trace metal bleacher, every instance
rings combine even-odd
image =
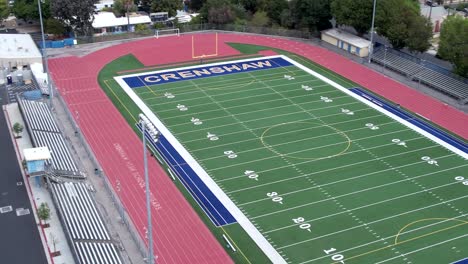
[[[64,224],[72,241],[77,257],[82,264],[93,263],[118,264],[122,263],[119,255],[112,241],[101,217],[88,190],[87,185],[83,183],[71,182],[63,183],[52,183],[52,192],[62,217],[62,221]]]
[[[52,159],[45,163],[51,165],[55,172],[62,176],[78,178],[84,178],[84,175],[80,171],[66,143],[65,139],[53,117],[51,112],[47,104],[39,101],[32,101],[19,99],[18,102],[26,123],[26,125],[30,133],[33,144],[36,147],[42,147],[47,146],[51,152]]]
[[[413,80],[424,84],[442,92],[461,101],[463,103],[468,103],[468,84],[460,79],[462,78],[454,78],[424,66],[424,63],[419,63],[412,60],[396,54],[397,52],[390,49],[380,48],[375,51],[372,57],[373,61],[387,68],[407,76]]]

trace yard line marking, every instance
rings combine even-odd
[[[335,134],[324,134],[324,135],[309,137],[301,139],[273,145],[268,145],[271,147],[275,147],[288,144],[311,140],[314,139],[318,139],[322,137],[326,137]],[[324,148],[340,144],[343,144],[343,142],[336,143],[314,147],[287,153],[281,155],[288,156],[291,154],[296,154],[308,151],[313,150]],[[268,147],[264,146],[257,148],[252,148],[247,150],[241,151],[236,151],[236,154],[247,153],[253,151],[269,149]],[[224,156],[218,156],[220,155],[212,157],[203,159],[197,159],[200,161],[204,161],[211,160],[219,158],[224,158]],[[386,144],[383,144],[369,148],[370,149],[383,147],[388,146],[394,146],[394,143],[390,143]],[[350,140],[353,142],[362,140],[378,136],[382,136],[382,134],[377,135],[358,139]],[[422,136],[415,138],[411,139],[407,139],[404,141],[416,140],[414,139],[426,138]],[[402,131],[395,131],[388,133],[384,134],[391,134],[396,133]],[[281,134],[294,133],[295,131],[285,133],[279,133]],[[320,157],[323,158],[330,158],[335,156],[328,156],[326,157]],[[352,131],[363,129],[367,128],[361,128],[359,129],[355,129]],[[256,161],[263,160],[261,159],[257,159]],[[279,135],[278,133],[273,136]],[[347,130],[342,132],[348,132]],[[300,131],[300,130],[296,130],[296,131]],[[363,150],[359,150],[359,152]],[[353,151],[353,153],[357,151]],[[274,156],[274,158],[276,157],[278,156]],[[300,129],[305,130],[307,129]]]
[[[468,197],[468,195],[458,197],[447,201],[434,204],[409,211],[394,215],[388,217],[363,224],[362,225],[349,228],[345,229],[332,233],[309,239],[308,239],[294,243],[277,248],[279,249],[287,248],[293,246],[294,246],[322,238],[341,233],[368,225],[383,221],[404,215],[423,210],[437,206],[442,205],[448,202],[451,202],[466,198]]]
[[[257,121],[267,119],[290,115],[303,113],[302,109],[301,111],[294,112],[283,114],[265,117],[247,121],[243,121],[246,122]],[[320,108],[316,108],[313,110],[321,110],[329,108],[333,108],[352,105],[352,104],[361,103],[359,102],[353,102],[351,103],[343,104],[339,106],[332,105],[330,106]],[[224,136],[237,134],[247,132],[244,130],[240,131],[239,131],[222,134],[219,134],[219,136]],[[202,139],[196,138],[198,139],[189,140],[182,142],[184,143],[188,143],[202,140],[206,140],[204,138]],[[264,127],[259,127],[252,130],[255,130],[265,129],[271,126],[262,126]],[[337,113],[335,114],[327,115],[321,117],[328,117],[337,115],[341,115],[343,113]],[[365,111],[370,109],[368,108],[363,108],[355,111]],[[302,120],[297,120],[300,121],[305,121],[310,119],[300,119]],[[339,123],[332,123],[335,124],[339,124],[342,122],[337,122]],[[216,128],[221,127],[219,126],[217,127],[212,127],[212,128]]]
[[[218,80],[220,81],[213,80],[217,78],[222,77],[223,76],[212,76],[206,78],[211,80],[208,82],[211,84],[215,84],[220,83],[225,84],[227,80],[223,79]],[[172,87],[166,88],[166,90],[171,91],[178,89],[193,88],[193,85],[178,85]],[[265,74],[258,77],[267,77],[271,76],[280,75],[284,73],[285,72],[279,71],[278,72]],[[311,77],[313,81],[317,80],[321,80],[307,73],[303,75],[295,75],[295,77]],[[238,82],[238,80],[250,80],[253,78],[249,77],[245,77],[247,78],[233,78],[228,81]],[[283,77],[279,78],[274,78],[267,81],[274,81],[283,79]],[[161,85],[154,85],[156,86],[165,87],[163,86],[168,86],[171,84],[168,83]],[[150,92],[139,92],[138,94],[144,95],[146,94],[150,94]],[[295,72],[303,72],[305,71],[299,69]],[[184,93],[176,93],[179,94],[186,94]],[[159,96],[158,96],[158,98],[163,98]],[[269,69],[271,70],[269,71],[273,70],[275,69]],[[238,72],[241,73],[243,72]]]
[[[377,252],[388,248],[393,246],[402,244],[415,240],[428,236],[438,233],[461,226],[468,224],[468,223],[461,223],[463,224],[459,224],[439,230],[432,232],[406,240],[399,242],[395,245],[391,245],[380,248],[361,254],[354,256],[345,258],[348,260],[358,258],[362,256]],[[461,236],[434,244],[425,247],[405,254],[404,255],[412,254],[413,253],[429,248],[445,243],[461,238],[468,236],[468,234],[464,234],[466,235]],[[402,256],[399,256],[379,262],[377,263],[383,263],[393,259],[401,257]],[[335,262],[333,263],[337,263],[339,262]]]
[[[229,109],[254,105],[257,105],[265,103],[277,101],[284,100],[284,98],[278,98],[276,99],[268,100],[264,100],[252,103],[244,104],[240,105],[236,103],[234,107],[226,107],[226,109]],[[221,101],[215,101],[218,103],[222,103],[232,101],[240,100],[244,100],[256,97],[265,96],[270,96],[275,94],[270,93],[264,94],[252,96],[248,96],[244,97]],[[202,114],[217,111],[222,111],[222,109],[215,109],[211,110],[196,112],[189,114],[179,115],[172,117],[168,117],[164,119],[180,118],[179,117],[194,115]],[[330,93],[330,91],[326,91],[318,93],[294,96],[289,97],[292,98],[299,98],[307,96],[311,97],[317,95]],[[204,103],[206,104],[190,105],[192,107],[196,107],[217,104],[215,103]],[[288,106],[280,106],[278,107],[269,108],[264,110],[259,110],[256,112],[262,111],[279,108],[286,107]],[[158,111],[158,113],[172,111],[176,111],[173,109],[164,110]],[[321,100],[314,101],[304,102],[306,103],[315,102],[321,102]],[[334,97],[337,98],[346,98],[346,96],[342,96],[340,97]],[[153,105],[159,105],[158,103]],[[328,85],[322,85],[325,86],[330,86]],[[292,92],[290,91],[284,91],[287,92]],[[211,119],[205,119],[208,120],[213,120]],[[290,106],[292,105],[287,105]]]
[[[246,90],[235,90],[231,92],[226,92],[221,94],[213,95],[211,96],[213,97],[237,94],[247,93],[251,91],[255,91],[269,89],[266,87],[257,87],[259,88],[255,88]],[[295,85],[299,85],[315,81],[317,81],[320,79],[317,79],[313,80],[299,81],[292,83]],[[199,100],[207,97],[205,96],[201,96],[199,97],[192,97],[188,99],[185,99],[182,101],[187,102],[185,101]],[[156,97],[145,97],[146,100],[158,99],[162,99],[166,98],[163,96],[158,96]],[[176,95],[183,95],[191,93],[198,93],[201,91],[189,91],[191,92],[177,93],[173,93]],[[171,102],[162,102],[164,103],[160,103],[148,104],[151,106],[156,105],[160,105],[171,104]],[[282,84],[281,85],[277,85],[275,86],[281,87],[287,85]],[[296,90],[286,90],[288,91],[283,91],[286,92],[291,92]],[[288,86],[292,86],[291,83],[288,83]],[[249,84],[253,83],[256,81],[255,80],[250,83]],[[327,84],[326,86],[331,86]],[[223,101],[219,101],[217,102],[221,102]],[[192,87],[194,86],[189,86]],[[170,92],[172,91],[167,91]]]
[[[204,148],[194,149],[193,148],[192,152],[202,151],[214,148],[218,148],[224,146],[229,146],[233,144],[245,143],[246,142],[252,141],[256,141],[259,139],[245,139],[247,140],[242,140],[234,142],[223,144],[216,145]],[[362,138],[356,138],[351,141],[355,142],[353,141],[359,141],[365,139],[378,137],[396,133],[400,133],[403,131],[409,131],[409,127],[408,129],[389,132],[388,133],[384,133],[371,136],[367,136]],[[298,129],[291,132],[290,131],[281,133],[274,134],[274,136],[283,135],[289,134],[290,133],[302,131],[308,129]],[[275,146],[297,142],[302,140],[297,140],[295,141],[291,141],[287,143],[283,143],[270,146]],[[325,146],[332,146],[338,144],[342,144],[340,143],[333,143],[335,144],[330,144]],[[331,134],[325,134],[324,136],[333,135]],[[419,137],[417,138],[426,138],[423,136]],[[355,131],[353,130],[348,130],[351,131]],[[223,135],[219,135],[217,136],[221,136]],[[241,153],[243,152],[239,152],[237,153]],[[264,137],[265,138],[269,136]],[[406,138],[405,141],[407,141]],[[394,145],[394,143],[391,144]],[[306,138],[309,139],[311,138]]]
[[[426,250],[426,249],[441,245],[452,241],[457,240],[464,237],[468,236],[468,234],[467,234],[447,240],[434,244],[409,252],[403,254],[404,256],[412,254],[418,252],[422,250]],[[395,257],[393,258],[378,262],[376,264],[384,263],[391,260],[395,259]]]
[[[376,243],[383,241],[381,240],[386,240],[391,239],[395,236],[393,235],[391,236],[390,236],[373,241],[363,244],[349,248],[342,250],[339,251],[343,253],[347,252],[352,250],[370,245]],[[409,233],[423,229],[443,223],[448,221],[450,219],[446,220],[430,224],[405,232],[405,234]],[[329,257],[325,255],[317,258],[308,260],[300,263],[301,264],[313,262],[324,258],[325,258]],[[454,219],[467,216],[468,214],[464,214],[453,217],[451,219]],[[365,225],[361,225],[359,226],[351,228],[353,229],[358,228],[363,226]],[[369,223],[367,223],[368,225],[373,223],[376,221]],[[320,238],[325,237],[323,236],[319,237],[316,238]],[[326,234],[328,235],[324,235],[327,236],[330,234]],[[343,231],[339,231],[337,232],[341,232]],[[380,221],[382,220],[377,220]]]
[[[263,161],[278,158],[278,156],[272,156],[268,157],[254,160],[250,160],[245,162],[240,162],[236,164],[228,165],[208,170],[210,172],[224,169],[232,167],[236,167],[242,165],[253,163],[260,161]],[[443,147],[439,145],[434,145],[432,146],[426,147],[414,150],[410,150],[405,152],[400,153],[387,156],[385,157],[390,157],[402,155],[413,152],[425,149],[437,147]],[[294,164],[297,165],[302,164],[309,163],[326,159],[329,159],[329,157],[323,157],[313,160],[307,160],[302,162],[296,163]],[[361,152],[365,152],[365,150],[360,149],[362,150],[359,150],[347,152],[341,155],[341,156],[348,155],[354,153]],[[244,177],[246,175],[238,175],[240,176],[229,177],[231,178],[220,180],[221,181],[232,180],[240,177]],[[354,164],[358,164],[365,163],[371,161],[379,160],[381,158],[374,158],[376,159],[372,159],[356,163]],[[283,166],[281,167],[277,167],[279,168],[290,167],[288,166]],[[368,149],[378,148],[379,146],[370,148]],[[301,152],[306,150],[301,150],[303,151],[296,151]],[[296,152],[292,152],[292,153],[296,153]]]
[[[321,217],[306,221],[304,222],[311,222],[327,218],[349,212],[365,208],[395,200],[402,198],[407,197],[418,194],[427,192],[429,190],[433,190],[437,189],[456,184],[459,182],[453,182],[447,184],[441,185],[428,189],[415,192],[412,192],[408,194],[402,195],[392,198],[369,204],[351,209],[348,209],[342,212],[340,212]],[[332,200],[337,200],[333,198],[329,198],[321,200],[303,204],[292,207],[287,208],[264,214],[252,217],[252,219],[256,219],[272,215],[279,213],[286,212],[291,210],[316,204]],[[350,194],[360,193],[367,190],[363,190],[361,191],[357,191]],[[349,194],[344,194],[345,195],[336,196],[337,198],[342,197],[349,195]],[[266,232],[267,233],[270,231]]]
[[[233,193],[247,190],[251,189],[281,182],[304,177],[305,176],[297,176],[291,178],[279,180],[263,184],[250,187],[248,187],[228,192],[229,193]],[[308,176],[328,171],[332,171],[338,169],[345,168],[351,166],[357,165],[375,160],[376,159],[372,160],[369,160],[350,164],[338,167],[327,169],[320,171],[314,172],[307,174]],[[418,161],[418,162],[410,164],[406,164],[399,167],[397,168],[400,168],[413,165],[420,163],[424,163],[426,161]],[[439,159],[452,156],[457,154],[452,153],[452,154],[447,155],[438,157]],[[385,171],[391,170],[391,168],[383,170],[374,172],[370,174],[379,173]],[[397,155],[390,155],[383,158],[394,156],[399,156]],[[237,178],[241,177],[245,177],[245,175],[241,175],[243,176],[237,176]],[[219,182],[226,181],[227,179],[223,180],[219,180]],[[290,167],[290,165],[285,165],[287,166],[281,166],[284,167]],[[272,169],[274,170],[278,169],[277,167],[276,169]],[[303,162],[301,163],[305,163],[307,162]]]
[[[454,170],[453,166],[452,168],[442,170],[434,172],[422,174],[421,175],[410,178],[404,179],[397,181],[371,187],[367,188],[360,191],[358,192],[379,188],[386,186],[395,184],[406,181],[410,181],[412,179],[421,178],[442,172],[450,170]],[[296,190],[291,192],[281,193],[282,198],[283,197],[288,195],[297,193],[313,189],[320,187],[331,185],[331,183],[326,183],[328,184],[324,184],[316,186],[309,187],[302,189]],[[244,203],[238,204],[239,206],[243,206],[249,204],[265,201],[270,199],[268,198],[262,198],[260,199],[256,199],[256,200]],[[335,198],[339,198],[345,196],[357,193],[357,190],[356,192],[348,193],[339,196],[335,196]],[[283,229],[285,228],[297,226],[293,224],[288,226],[283,227]],[[324,200],[328,200],[333,198],[328,198]],[[392,171],[396,168],[391,168]],[[463,167],[464,165],[460,166],[457,167]]]
[[[286,99],[282,98],[280,99],[274,99],[270,100],[251,103],[241,105],[237,105],[229,107],[224,107],[227,109],[232,109],[249,106],[254,106],[276,101],[284,100]],[[236,114],[232,114],[235,115],[240,115],[265,111],[270,111],[274,109],[289,107],[294,106],[290,104],[288,105],[280,106],[268,108],[262,110],[258,110],[247,112]],[[216,111],[220,111],[222,109],[218,109],[214,110],[210,110],[202,112],[182,115],[178,115],[172,118],[184,117],[182,116],[192,115],[210,112]],[[319,103],[323,101],[321,100],[313,100],[315,101],[311,101],[300,103],[297,104],[300,105],[315,103]],[[219,117],[205,119],[206,121],[220,119],[229,117],[227,114],[227,116],[223,116]],[[187,125],[189,123],[185,122],[183,123],[175,124],[170,126],[170,128],[177,126],[183,125]],[[174,109],[167,109],[169,110],[158,111],[158,114],[161,113],[172,111],[177,111]],[[348,96],[344,95],[343,96],[333,97],[337,99],[346,98]],[[320,94],[331,93],[328,91],[320,93],[316,93],[319,95]],[[296,96],[292,98],[299,97],[304,97],[304,95],[300,95],[302,96]],[[170,118],[166,118],[164,119],[168,119]]]

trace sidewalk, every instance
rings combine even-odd
[[[37,209],[41,203],[47,203],[50,209],[50,218],[47,222],[50,226],[44,229],[39,223],[36,210],[33,211],[44,246],[49,263],[56,264],[71,264],[75,263],[73,256],[70,249],[60,221],[58,218],[58,213],[55,207],[50,194],[44,186],[39,186],[35,179],[27,177],[22,170],[24,180],[28,185],[30,199],[33,203],[32,206]],[[18,107],[17,103],[5,105],[5,110],[10,121],[10,124],[19,123],[25,127],[25,125]],[[15,139],[16,143],[15,145],[18,156],[23,160],[23,149],[33,147],[32,143],[26,129],[24,129],[22,136],[23,137]],[[52,257],[51,253],[55,252],[60,252],[60,256]]]

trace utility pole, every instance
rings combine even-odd
[[[371,63],[371,59],[373,54],[374,45],[373,47],[374,29],[375,18],[376,6],[376,1],[378,0],[374,0],[373,3],[373,12],[372,17],[371,32],[371,36],[369,50],[368,62]]]
[[[40,23],[41,27],[42,43],[42,54],[44,63],[43,66],[43,70],[46,74],[47,78],[47,82],[49,94],[49,105],[52,110],[53,107],[52,100],[53,96],[53,92],[50,80],[50,75],[48,71],[48,62],[46,49],[45,44],[45,40],[43,22],[41,6],[41,2],[44,0],[38,0],[38,4]]]

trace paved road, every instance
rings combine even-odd
[[[0,263],[29,264],[38,264],[47,263],[46,256],[44,250],[35,221],[20,170],[16,157],[15,151],[9,133],[6,119],[3,110],[0,113],[0,207],[8,206],[12,206],[13,211],[5,213],[0,213]],[[16,210],[19,208],[28,209],[30,213],[18,217]],[[16,184],[21,183],[21,185]]]

